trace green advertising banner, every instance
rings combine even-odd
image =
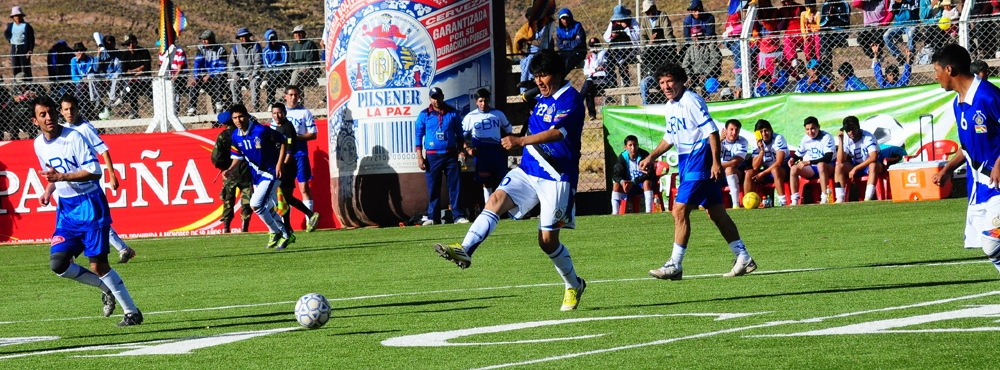
[[[721,131],[728,119],[738,119],[742,124],[741,135],[754,145],[753,128],[758,119],[767,119],[777,133],[784,135],[791,149],[795,150],[804,134],[803,121],[807,116],[816,116],[823,130],[836,135],[845,117],[851,115],[858,117],[863,129],[873,133],[881,144],[901,146],[911,155],[917,154],[922,146],[931,146],[933,141],[948,140],[957,142],[956,124],[952,108],[955,93],[946,92],[937,84],[901,88],[850,92],[795,94],[787,94],[751,99],[708,103],[709,111]],[[605,155],[611,160],[624,149],[622,142],[627,135],[637,135],[641,147],[651,149],[659,143],[665,130],[664,105],[644,106],[610,106],[602,108],[603,120],[606,131],[606,147],[613,150]],[[665,157],[671,167],[677,164],[677,153],[672,149]],[[921,122],[921,115],[930,115],[932,119]]]

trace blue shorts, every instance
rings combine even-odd
[[[706,207],[718,204],[722,204],[721,192],[721,188],[718,183],[712,180],[698,180],[694,181],[685,181],[680,184],[677,195],[675,199],[675,203],[682,203],[688,205],[698,205]]]
[[[61,252],[68,253],[73,256],[78,256],[81,252],[87,257],[92,258],[109,254],[109,237],[110,225],[98,228],[86,231],[72,231],[60,229],[56,229],[52,237],[50,250],[50,254]]]
[[[866,166],[862,168],[862,169],[855,172],[855,176],[863,176],[868,175],[869,166]],[[859,164],[851,162],[853,166],[857,166]]]
[[[474,159],[475,167],[476,171],[475,180],[478,183],[496,185],[507,175],[508,169],[506,155],[500,147],[492,148],[488,148],[481,146],[478,150]]]
[[[299,183],[303,183],[311,180],[312,178],[310,163],[308,155],[301,156],[296,156],[295,158],[297,162],[297,172],[296,179]]]
[[[819,172],[820,174],[818,167],[815,165],[810,165],[811,168],[813,172],[813,175],[809,177],[804,177],[802,178],[809,179],[818,179],[819,177]]]

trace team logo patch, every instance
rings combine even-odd
[[[555,218],[559,220],[562,220],[564,214],[562,209],[556,209],[555,212]]]
[[[59,235],[55,236],[51,239],[51,245],[53,246],[61,243],[65,241],[65,239],[63,236]]]
[[[262,148],[260,139],[258,136],[256,139],[255,137],[254,144],[256,149],[260,149]]]
[[[975,127],[975,132],[978,134],[983,134],[987,133],[987,129],[986,125],[981,125],[977,124]]]
[[[1000,228],[1000,216],[996,217],[992,220],[992,225],[995,227]]]

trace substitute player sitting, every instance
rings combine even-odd
[[[837,203],[843,203],[846,199],[845,184],[848,190],[850,185],[857,177],[868,175],[864,198],[865,201],[872,200],[875,194],[875,183],[882,170],[882,164],[878,161],[879,147],[873,134],[860,128],[860,123],[857,117],[849,116],[843,119],[843,125],[837,139],[843,145],[839,145],[837,155],[837,163],[835,167],[835,193]]]
[[[731,198],[733,209],[740,209],[740,192],[739,185],[746,168],[746,157],[748,152],[749,144],[747,140],[740,136],[742,123],[736,119],[729,119],[726,123],[724,131],[724,137],[721,141],[722,149],[722,166],[725,171],[725,176],[726,184],[730,189],[729,194]]]
[[[746,174],[744,182],[744,193],[755,192],[758,184],[773,183],[779,206],[785,206],[784,183],[788,173],[786,165],[786,159],[789,155],[789,148],[783,135],[775,133],[769,121],[761,119],[755,125],[755,133],[760,132],[756,145],[752,153],[752,163]]]
[[[820,204],[825,204],[829,202],[828,195],[828,180],[834,171],[831,165],[836,148],[833,136],[825,131],[820,130],[820,125],[817,117],[809,116],[804,121],[805,135],[801,140],[797,152],[791,156],[788,163],[790,170],[791,205],[801,205],[801,199],[798,190],[799,177],[809,180],[819,178],[821,194]]]
[[[654,172],[645,172],[639,166],[639,162],[649,157],[649,152],[639,147],[637,136],[629,135],[624,139],[625,150],[618,155],[614,170],[613,178],[614,182],[612,194],[612,214],[618,214],[622,201],[626,201],[633,196],[637,196],[641,191],[644,196],[646,212],[650,213],[653,209],[654,194],[658,183],[658,178]]]

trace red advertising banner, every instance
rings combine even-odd
[[[223,183],[210,159],[215,140],[222,129],[204,129],[169,133],[106,135],[102,137],[109,147],[121,187],[115,192],[104,182],[105,190],[111,210],[114,229],[124,238],[222,234],[220,218],[223,206],[219,196]],[[47,242],[55,229],[55,206],[44,207],[37,201],[47,184],[38,174],[40,169],[31,140],[0,142],[0,243],[26,243]],[[330,197],[329,148],[326,120],[317,120],[318,138],[308,143],[314,178],[312,182],[314,207],[321,215],[320,228],[340,227],[333,213]],[[304,216],[293,209],[291,222],[297,231],[305,226]],[[250,231],[266,231],[266,226],[253,214]],[[241,223],[233,221],[234,229]],[[240,217],[237,209],[236,221]]]

